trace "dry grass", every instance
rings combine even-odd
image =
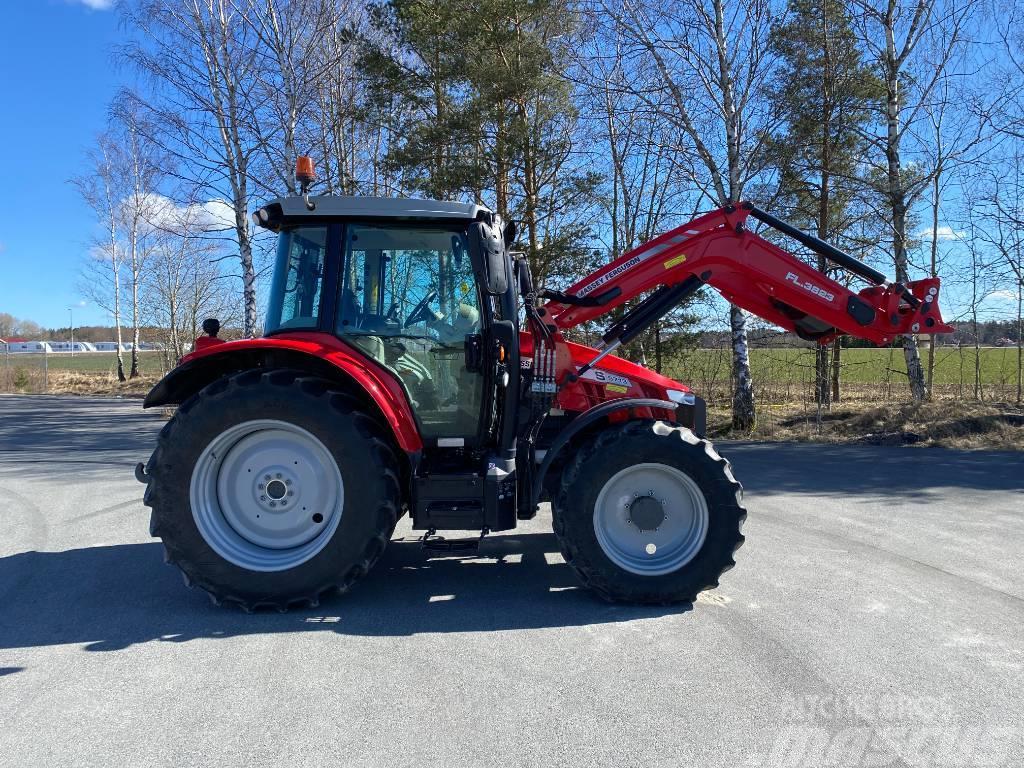
[[[818,411],[814,404],[794,403],[760,404],[759,422],[752,435],[732,433],[728,408],[719,407],[709,409],[709,433],[716,438],[737,438],[758,440],[839,443],[861,442],[874,444],[940,446],[962,449],[1024,450],[1024,408],[1010,403],[982,403],[944,399],[923,403],[880,403],[862,395],[834,405],[831,410]]]
[[[0,392],[63,394],[137,397],[144,397],[160,377],[152,375],[144,375],[122,383],[118,381],[116,375],[84,371],[52,370],[48,372],[45,385],[41,374],[34,370],[27,372],[23,371],[16,375],[4,376],[0,373]]]

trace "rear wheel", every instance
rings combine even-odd
[[[324,592],[347,589],[377,561],[393,531],[400,503],[397,461],[382,429],[345,394],[332,390],[329,383],[290,371],[261,372],[253,370],[214,382],[181,406],[163,431],[147,467],[146,504],[152,507],[151,533],[164,541],[168,561],[181,568],[188,583],[205,589],[216,602],[231,601],[249,609],[264,605],[284,609],[294,603],[315,604]]]
[[[700,439],[685,428],[662,422],[639,421],[609,428],[582,446],[564,469],[553,507],[554,528],[565,558],[585,584],[607,600],[646,603],[692,602],[700,591],[717,586],[720,575],[734,565],[733,554],[744,540],[740,528],[747,514],[741,505],[742,489],[732,475],[728,462],[720,457],[708,441]]]

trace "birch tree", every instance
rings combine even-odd
[[[588,124],[588,138],[593,144],[589,151],[594,166],[607,168],[599,199],[604,224],[598,231],[605,260],[611,260],[651,239],[667,229],[692,217],[693,205],[688,179],[693,178],[692,157],[686,145],[679,143],[673,125],[660,117],[667,105],[654,106],[652,97],[640,96],[657,87],[659,76],[648,60],[628,59],[616,24],[601,24],[598,16],[595,34],[577,52],[574,77],[581,83],[577,100]],[[687,302],[658,322],[623,351],[628,356],[661,372],[668,357],[693,340],[685,331],[695,322]],[[597,265],[585,265],[586,272]]]
[[[923,172],[921,166],[906,161],[922,148],[915,132],[943,82],[949,77],[966,38],[968,20],[977,3],[969,0],[854,0],[860,12],[860,30],[866,50],[874,61],[885,91],[881,105],[885,132],[873,139],[881,160],[886,222],[890,232],[896,281],[905,284],[910,278],[908,219],[932,177],[934,170]],[[915,335],[907,335],[902,340],[911,395],[915,401],[924,400],[928,394],[926,377]]]
[[[725,206],[741,200],[748,185],[759,177],[765,168],[764,141],[774,131],[776,119],[770,107],[758,98],[775,61],[768,44],[773,8],[772,0],[740,0],[734,3],[718,0],[640,5],[629,0],[620,4],[603,0],[601,8],[619,24],[624,39],[630,43],[633,55],[647,55],[660,76],[656,99],[664,99],[669,108],[663,115],[690,144],[701,164],[693,181],[712,204]],[[731,304],[729,311],[733,374],[732,423],[736,430],[752,430],[755,420],[753,384],[750,370],[745,311]]]
[[[336,38],[343,22],[346,5],[335,0],[235,0],[241,16],[251,33],[254,53],[255,102],[260,108],[250,113],[251,125],[247,127],[259,147],[260,169],[254,179],[267,195],[299,194],[295,178],[295,159],[300,154],[308,154],[316,139],[318,117],[316,113],[322,82],[339,74],[336,66],[343,51],[323,43]],[[328,115],[328,120],[345,118],[337,113]]]
[[[160,216],[160,223],[143,286],[144,319],[147,324],[158,328],[165,356],[165,364],[171,366],[191,348],[191,343],[200,333],[202,321],[208,317],[217,317],[224,327],[229,327],[240,320],[240,303],[220,270],[216,244],[204,239],[202,233],[210,224],[201,206],[194,204],[176,207],[168,200]]]
[[[400,108],[393,97],[387,108],[379,111],[379,121],[366,122],[364,112],[367,89],[357,67],[362,50],[359,35],[373,35],[362,7],[343,6],[332,25],[324,31],[316,42],[315,56],[322,64],[324,74],[316,84],[316,101],[310,117],[313,124],[313,144],[317,149],[323,168],[322,176],[325,193],[352,195],[361,192],[378,196],[389,196],[398,191],[383,172],[380,161],[385,154],[395,115]]]
[[[973,232],[979,244],[987,245],[997,260],[988,267],[987,274],[1002,277],[993,290],[1000,298],[1012,301],[1015,312],[1017,358],[1015,375],[1016,401],[1021,402],[1024,395],[1024,312],[1024,155],[1018,139],[1005,142],[1002,157],[978,180],[984,191],[972,212],[971,221],[977,220],[980,224]]]
[[[252,131],[261,110],[256,34],[231,0],[125,0],[121,6],[125,18],[145,39],[124,49],[125,56],[147,75],[153,88],[152,94],[134,100],[151,114],[152,137],[177,161],[182,178],[199,198],[228,200],[235,217],[231,233],[237,252],[243,285],[244,331],[247,338],[257,334],[257,289],[253,253],[253,237],[248,210],[253,190],[254,161],[261,150],[260,136]]]
[[[129,280],[130,304],[132,324],[131,360],[129,378],[139,377],[140,330],[141,326],[140,293],[147,261],[153,246],[153,220],[158,212],[155,194],[162,172],[162,162],[144,133],[136,116],[130,113],[122,113],[123,124],[125,167],[120,171],[126,176],[127,194],[120,203],[119,212],[125,246],[125,264]]]
[[[86,152],[89,172],[72,178],[71,183],[96,216],[98,225],[102,228],[102,234],[93,238],[90,256],[83,271],[80,290],[90,301],[110,313],[115,329],[117,376],[120,383],[127,380],[122,349],[121,276],[123,265],[123,251],[119,237],[121,187],[123,154],[110,132],[97,136],[96,146]]]

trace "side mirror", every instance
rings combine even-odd
[[[504,294],[508,287],[508,261],[503,240],[496,228],[483,221],[474,221],[469,228],[469,240],[470,254],[477,280],[486,294],[494,296]]]
[[[510,219],[505,223],[503,231],[503,238],[507,249],[510,248],[515,241],[517,234],[517,227],[514,221]]]

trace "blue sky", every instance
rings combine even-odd
[[[123,38],[116,12],[104,0],[33,0],[4,4],[4,20],[0,27],[0,77],[3,87],[3,118],[0,122],[0,144],[3,148],[3,172],[0,190],[0,311],[50,327],[68,326],[68,306],[75,306],[74,325],[111,324],[104,311],[84,303],[76,287],[87,244],[95,225],[93,216],[66,180],[84,169],[84,152],[105,125],[108,104],[120,84],[131,76],[114,62],[113,46]]]
[[[69,306],[74,306],[74,325],[110,325],[112,319],[102,310],[88,303],[79,291],[81,269],[97,226],[93,215],[67,180],[86,170],[85,153],[106,123],[108,104],[121,84],[131,82],[132,72],[115,61],[114,47],[127,38],[111,0],[24,0],[6,3],[4,22],[0,27],[0,77],[3,88],[3,118],[0,122],[0,146],[4,147],[0,210],[0,311],[50,327],[67,327]],[[947,319],[954,319],[964,305],[953,281],[945,281],[942,302]],[[988,300],[985,315],[1010,316],[1010,301],[1006,297]]]

